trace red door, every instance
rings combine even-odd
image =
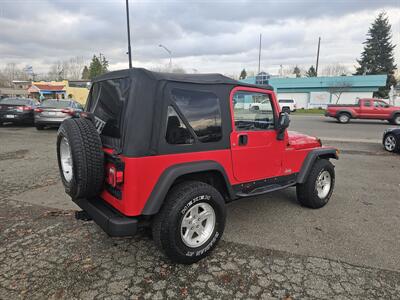
[[[236,179],[241,182],[246,182],[269,178],[281,175],[283,154],[285,147],[285,141],[278,141],[275,126],[275,120],[278,116],[279,111],[275,97],[273,93],[261,89],[237,87],[232,90],[230,98],[231,99],[232,131],[230,139],[232,156],[233,172]]]
[[[375,109],[372,104],[373,101],[371,100],[360,100],[360,110],[358,118],[362,119],[366,119],[375,118],[375,113],[376,113]]]
[[[374,100],[374,105],[376,116],[376,118],[385,120],[389,118],[391,113],[391,110],[389,105],[383,101],[379,100]]]

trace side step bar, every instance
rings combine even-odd
[[[248,193],[246,193],[240,192],[236,194],[239,197],[246,197],[255,196],[267,193],[272,192],[283,189],[293,186],[297,183],[295,181],[294,183],[290,183],[285,185],[273,184],[268,186],[262,187],[257,188]]]

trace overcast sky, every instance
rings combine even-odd
[[[398,45],[395,52],[397,65],[400,66],[400,0],[361,0],[299,1],[291,0],[277,1],[245,0],[232,1],[215,0],[135,1],[130,0],[133,56],[134,65],[148,68],[166,66],[168,62],[168,53],[157,45],[162,44],[171,49],[173,64],[190,71],[238,74],[242,68],[252,71],[257,71],[259,33],[263,36],[262,42],[261,69],[271,73],[278,73],[279,65],[288,66],[296,65],[307,67],[315,63],[318,36],[322,36],[320,61],[322,65],[340,63],[352,67],[360,55],[368,28],[379,12],[386,11],[392,24],[393,42]],[[103,53],[110,62],[110,69],[127,68],[125,0],[108,1],[94,0],[59,1],[33,0],[17,1],[0,0],[0,68],[12,61],[23,67],[31,64],[36,73],[47,72],[51,63],[80,55],[89,60],[94,53]]]

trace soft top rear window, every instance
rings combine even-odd
[[[117,79],[113,79],[96,82],[93,85],[91,91],[87,110],[93,113],[96,119],[96,126],[99,132],[103,135],[115,138],[121,138],[121,127],[123,106],[128,96],[130,84],[130,78],[119,78]]]
[[[31,100],[30,99],[26,99],[10,98],[7,98],[0,100],[0,104],[3,105],[26,105],[31,104]]]
[[[43,101],[43,103],[39,106],[43,107],[54,108],[65,108],[70,106],[72,102],[63,100],[58,100],[54,99],[56,100],[47,100]]]

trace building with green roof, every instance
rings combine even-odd
[[[335,103],[342,104],[354,104],[359,98],[372,98],[375,91],[386,84],[387,75],[363,75],[359,76],[343,76],[321,77],[311,77],[289,78],[263,76],[262,82],[256,77],[249,77],[240,81],[253,84],[268,84],[272,86],[277,94],[279,99],[295,99],[298,108],[305,108],[326,107],[327,104]]]

